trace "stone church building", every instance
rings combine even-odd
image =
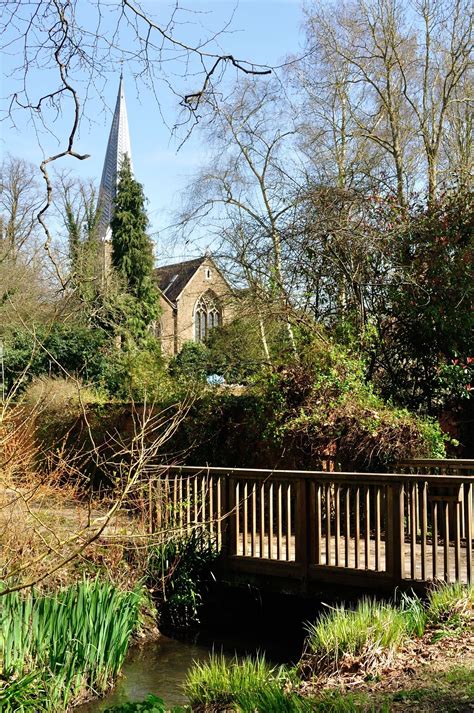
[[[228,323],[231,317],[231,303],[232,291],[225,277],[209,255],[204,256],[156,268],[154,274],[160,297],[161,314],[154,328],[155,334],[161,341],[162,353],[167,357],[171,357],[179,352],[186,341],[203,341],[211,328]],[[123,80],[121,75],[116,104],[107,147],[99,192],[98,205],[100,212],[99,236],[104,246],[104,270],[110,269],[111,233],[110,223],[113,216],[119,169],[126,154],[132,166],[131,146]]]

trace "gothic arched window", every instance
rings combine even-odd
[[[198,299],[195,306],[194,313],[195,341],[203,341],[206,337],[210,329],[218,326],[221,322],[221,313],[214,293],[208,291]]]

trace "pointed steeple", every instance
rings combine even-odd
[[[111,240],[111,234],[110,223],[112,219],[114,210],[114,201],[117,189],[118,175],[124,156],[127,154],[132,165],[130,138],[124,88],[123,77],[121,72],[118,92],[113,119],[108,141],[99,191],[98,206],[100,210],[99,237],[103,240]]]

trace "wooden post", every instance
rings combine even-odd
[[[405,566],[404,557],[405,553],[404,540],[404,486],[401,482],[387,486],[387,513],[386,536],[386,565],[387,571],[392,577],[395,584],[399,584],[403,580]]]

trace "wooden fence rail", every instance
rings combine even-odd
[[[466,473],[474,464],[463,461],[459,470],[450,460],[450,474],[439,473],[440,464],[437,473],[348,473],[331,470],[311,471],[294,471],[166,466],[148,485],[148,509],[152,531],[171,526],[186,531],[203,527],[215,537],[226,567],[240,572],[296,578],[302,581],[350,582],[376,586],[381,583],[395,586],[404,583],[420,584],[433,580],[472,582],[473,506],[474,476]],[[423,467],[411,464],[410,469]]]

